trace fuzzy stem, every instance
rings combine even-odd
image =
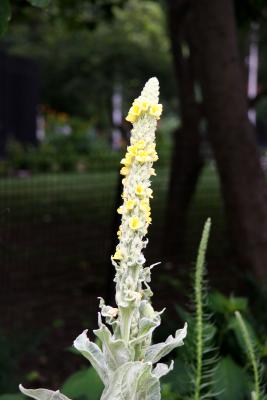
[[[121,336],[124,341],[125,341],[126,345],[128,345],[130,336],[131,325],[132,317],[134,310],[134,308],[127,307],[127,308],[120,307],[121,323]]]
[[[195,385],[194,400],[200,400],[201,396],[201,389],[202,373],[203,361],[202,357],[203,349],[203,279],[204,271],[205,257],[209,236],[211,224],[211,220],[209,218],[205,224],[203,231],[202,236],[199,247],[197,259],[196,264],[195,274],[194,295],[194,299],[196,307],[196,326],[195,330],[196,336],[196,370]]]
[[[247,354],[250,363],[253,371],[254,381],[254,391],[253,396],[252,398],[256,400],[260,400],[260,380],[259,367],[258,365],[254,347],[246,325],[244,320],[241,315],[239,311],[235,311],[235,315],[241,330],[244,340],[246,346]]]

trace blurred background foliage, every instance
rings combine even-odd
[[[70,20],[65,16],[65,4],[56,2],[51,4],[51,9],[44,12],[28,7],[24,9],[18,8],[14,18],[16,22],[10,26],[10,32],[5,38],[7,48],[12,54],[21,55],[30,55],[37,60],[40,66],[42,77],[42,101],[57,110],[88,118],[93,118],[94,123],[105,127],[110,126],[110,100],[115,86],[120,85],[123,89],[124,105],[128,104],[140,86],[140,82],[155,74],[160,80],[165,82],[162,88],[162,99],[175,100],[173,88],[175,83],[171,63],[170,46],[166,30],[166,18],[161,6],[156,2],[151,1],[137,2],[133,0],[128,2],[122,9],[114,5],[111,19],[99,20],[97,14],[95,24],[92,28],[86,21],[86,10],[89,5],[85,2],[77,2],[78,12],[71,1]]]

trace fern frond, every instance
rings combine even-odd
[[[193,391],[192,398],[195,400],[201,400],[213,398],[214,374],[219,358],[217,354],[218,352],[213,343],[213,339],[215,334],[215,328],[212,322],[212,316],[207,311],[207,306],[208,290],[205,278],[206,273],[205,266],[205,260],[211,225],[211,221],[209,218],[205,223],[199,247],[194,274],[194,292],[193,296],[194,314],[194,342],[195,364],[193,370]]]
[[[196,360],[195,379],[195,383],[194,400],[200,400],[201,396],[201,389],[203,384],[202,380],[203,366],[204,335],[204,322],[203,299],[204,296],[203,291],[203,286],[205,263],[205,258],[209,236],[210,231],[211,223],[210,219],[208,219],[205,224],[202,236],[200,243],[199,248],[196,264],[195,274],[194,289],[195,314],[196,320],[195,330],[196,338]]]
[[[235,311],[235,315],[238,323],[245,343],[246,353],[247,357],[253,373],[254,383],[254,389],[251,395],[251,400],[261,400],[261,369],[259,361],[256,354],[256,348],[254,343],[249,333],[249,331],[243,318],[239,311]]]

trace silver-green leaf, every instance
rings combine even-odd
[[[150,362],[155,363],[157,362],[163,357],[169,353],[175,348],[183,345],[183,340],[186,336],[187,332],[187,324],[185,324],[183,329],[177,330],[175,336],[176,337],[174,337],[170,335],[165,342],[160,343],[150,346],[146,352],[144,361],[146,362]]]
[[[151,363],[146,363],[138,361],[136,362],[130,362],[123,365],[115,371],[109,386],[104,391],[100,400],[160,400],[160,388],[159,379],[151,373],[152,366]]]
[[[97,345],[89,340],[87,336],[87,329],[82,334],[77,337],[73,344],[76,349],[86,358],[88,359],[97,372],[104,384],[108,383],[108,378],[107,367],[103,353]]]
[[[19,385],[19,388],[22,393],[36,400],[70,400],[67,396],[63,395],[59,390],[55,391],[50,390],[41,388],[39,389],[27,389],[22,386],[23,385]]]
[[[103,353],[105,361],[109,370],[110,371],[115,371],[122,364],[131,361],[131,355],[129,350],[126,346],[123,340],[119,339],[114,339],[111,334],[110,330],[102,323],[99,329],[94,330],[94,334],[101,340],[103,347]]]
[[[170,366],[167,365],[163,363],[158,363],[152,372],[154,376],[155,375],[159,380],[162,376],[168,375],[167,374],[173,369],[174,363],[172,360]]]

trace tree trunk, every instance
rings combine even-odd
[[[175,132],[173,152],[171,167],[169,190],[167,202],[166,221],[164,240],[164,258],[169,262],[177,262],[178,258],[181,259],[184,248],[184,241],[187,222],[187,214],[191,199],[195,191],[197,181],[203,164],[200,154],[199,109],[195,96],[195,64],[193,58],[194,54],[190,53],[190,47],[192,39],[191,30],[191,15],[188,6],[188,1],[180,0],[168,0],[168,9],[170,33],[173,53],[174,65],[178,87],[179,99],[181,118],[181,128]]]
[[[195,20],[194,26],[197,32],[200,67],[204,106],[209,127],[210,141],[212,145],[218,168],[231,237],[240,265],[254,271],[258,277],[266,278],[267,266],[267,192],[265,178],[260,163],[258,148],[254,131],[248,120],[247,113],[247,106],[246,87],[239,57],[233,5],[233,0],[193,0]]]

